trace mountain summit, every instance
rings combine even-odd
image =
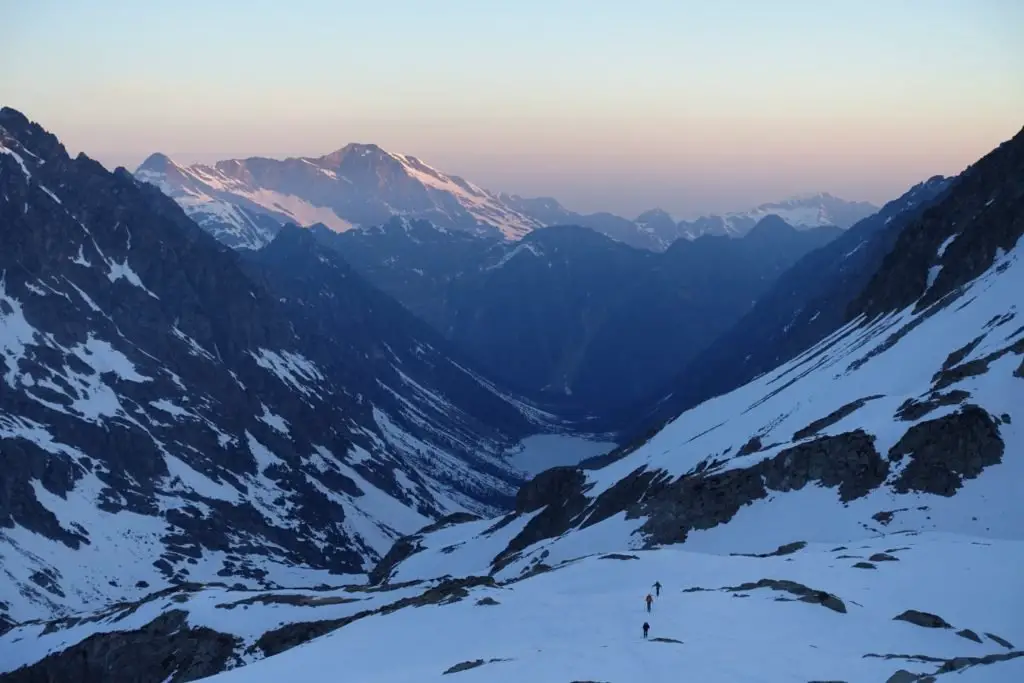
[[[380,224],[397,215],[427,219],[441,227],[516,240],[543,223],[506,205],[495,195],[459,177],[443,173],[413,156],[391,153],[374,144],[352,143],[320,157],[289,158],[282,160],[257,157],[223,161],[210,165],[179,166],[162,154],[151,155],[136,171],[136,178],[154,184],[178,202],[194,220],[230,247],[253,249],[267,244],[280,225],[290,221],[304,227],[318,223],[340,232],[357,225],[368,226]]]

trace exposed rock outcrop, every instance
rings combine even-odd
[[[888,456],[891,462],[900,462],[905,456],[911,459],[893,483],[893,488],[898,492],[918,491],[951,497],[962,485],[963,479],[976,478],[986,467],[1001,463],[1005,446],[999,434],[998,425],[986,411],[975,405],[968,405],[956,413],[914,425],[904,435],[890,450]]]
[[[775,551],[767,553],[759,553],[755,554],[749,553],[730,553],[731,555],[748,557],[765,558],[786,555],[794,553],[806,547],[807,543],[803,540],[790,543],[779,546]]]
[[[235,637],[204,628],[189,627],[185,611],[173,610],[164,614],[140,629],[125,632],[97,633],[65,650],[48,656],[36,663],[4,675],[6,683],[40,683],[52,681],[75,681],[79,683],[184,683],[214,675],[225,668],[241,641]]]
[[[906,621],[913,624],[929,628],[953,628],[950,624],[937,615],[916,610],[908,610],[893,618],[899,620]]]
[[[626,514],[632,517],[645,515],[649,517],[641,529],[650,545],[684,541],[690,529],[708,529],[730,520],[742,506],[766,497],[769,491],[786,491],[800,489],[813,481],[838,489],[840,499],[845,502],[864,495],[884,481],[889,471],[888,465],[874,448],[873,438],[861,430],[838,435],[822,437],[784,450],[775,456],[747,469],[738,469],[704,475],[682,477],[657,493],[651,494]]]
[[[919,420],[940,407],[960,404],[970,398],[970,393],[960,389],[947,392],[931,392],[925,400],[908,399],[902,403],[896,413],[897,418],[904,421],[915,421]]]
[[[533,512],[543,508],[506,547],[493,561],[493,571],[499,571],[521,550],[538,541],[561,534],[570,528],[574,519],[586,508],[588,500],[584,494],[586,478],[581,469],[570,467],[557,467],[542,472],[522,487],[516,497],[516,513],[523,514]]]
[[[843,613],[847,612],[846,606],[840,598],[828,592],[812,589],[802,584],[787,580],[762,579],[753,583],[747,583],[734,587],[729,587],[725,589],[733,592],[754,590],[760,588],[769,588],[773,590],[786,592],[795,595],[800,601],[821,605],[836,612]]]
[[[883,397],[880,395],[874,395],[862,398],[842,406],[828,415],[812,422],[806,427],[794,433],[792,441],[799,441],[814,435],[854,413],[870,401]]]

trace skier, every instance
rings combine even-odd
[[[647,622],[643,622],[643,639],[647,639],[650,626]]]
[[[661,586],[660,582],[656,581],[653,585],[656,591],[656,596],[660,596],[660,592]]]
[[[646,599],[646,604],[647,612],[650,613],[651,611],[651,606],[653,602],[653,597],[649,594],[647,594]]]

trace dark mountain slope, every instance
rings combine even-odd
[[[951,187],[939,210],[927,211],[899,235],[895,245],[868,286],[850,306],[849,316],[873,316],[902,309],[916,302],[919,310],[941,300],[985,272],[997,257],[1013,248],[1024,231],[1024,128],[1015,137],[1004,143],[964,171]]]
[[[286,279],[254,278],[234,253],[195,225],[173,201],[120,168],[112,174],[83,154],[72,160],[55,137],[10,108],[0,110],[0,526],[0,613],[17,620],[134,596],[166,583],[220,579],[252,585],[325,580],[329,575],[361,572],[400,534],[417,529],[437,517],[460,510],[493,511],[514,493],[517,476],[500,457],[528,428],[520,405],[444,356],[428,329],[345,269],[330,293],[345,304],[303,317],[292,300],[306,295]],[[363,333],[343,327],[343,316],[357,316]]]
[[[353,230],[340,235],[322,225],[314,225],[309,229],[323,245],[339,250],[370,282],[402,303],[408,309],[437,329],[443,329],[448,315],[447,291],[451,283],[465,271],[482,262],[500,241],[472,235],[464,231],[450,230],[436,226],[427,221],[393,218],[378,226]]]
[[[841,326],[846,320],[846,309],[872,278],[905,226],[917,218],[940,198],[951,182],[949,178],[935,177],[912,188],[901,197],[885,205],[880,212],[861,221],[830,243],[807,254],[781,275],[773,286],[764,293],[750,311],[686,365],[658,395],[637,406],[638,412],[626,413],[622,424],[634,433],[640,433],[712,397],[729,391],[791,359]],[[767,250],[776,240],[764,240]]]
[[[776,217],[767,217],[745,239],[705,236],[693,241],[679,241],[663,254],[634,249],[581,226],[557,226],[534,231],[516,244],[480,241],[435,230],[431,236],[429,224],[393,221],[379,231],[352,231],[338,235],[324,229],[316,232],[326,243],[339,250],[354,267],[429,323],[478,362],[490,374],[527,395],[568,401],[593,414],[614,412],[656,391],[666,378],[743,315],[776,278],[797,259],[841,233],[836,227],[797,231]]]
[[[429,399],[431,394],[443,397],[444,401],[417,400],[416,409],[430,414],[430,420],[450,423],[446,436],[457,450],[464,450],[473,458],[473,443],[484,435],[497,441],[536,433],[537,426],[524,415],[525,406],[498,392],[474,370],[472,361],[460,359],[457,351],[442,336],[394,300],[365,281],[335,251],[321,245],[309,230],[286,224],[269,246],[241,255],[254,277],[266,281],[270,289],[278,295],[295,328],[317,355],[329,360],[323,361],[343,385],[378,390],[361,398],[391,413],[400,413],[407,398],[393,389],[404,385]],[[506,470],[493,470],[494,474],[512,483]],[[481,490],[476,493],[483,497],[496,495],[496,490]],[[478,466],[494,469],[491,461],[480,461]],[[494,502],[503,505],[508,501],[502,498]]]

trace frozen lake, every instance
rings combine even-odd
[[[550,434],[541,434],[525,438],[521,443],[518,450],[509,451],[506,455],[512,464],[532,475],[555,466],[574,465],[587,458],[605,453],[615,448],[617,444],[610,442],[595,441],[581,436]]]

